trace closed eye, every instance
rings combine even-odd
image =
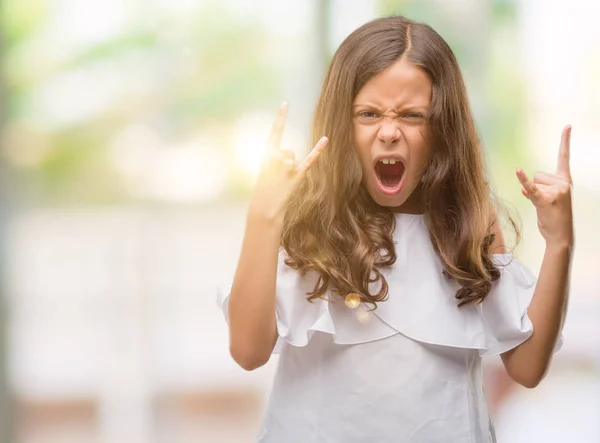
[[[411,112],[404,114],[405,117],[412,118],[422,118],[426,117],[421,113],[415,112]]]
[[[357,113],[357,117],[358,116],[362,118],[370,119],[379,117],[379,114],[375,113],[377,112],[367,111],[361,111]]]
[[[355,113],[356,118],[365,123],[374,123],[383,117],[379,112],[370,110],[362,110]],[[397,114],[396,119],[402,119],[416,123],[417,121],[425,119],[425,115],[423,113],[414,111],[409,111]]]

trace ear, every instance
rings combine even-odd
[[[495,235],[494,241],[492,243],[490,248],[490,252],[494,254],[501,254],[506,253],[506,248],[504,240],[503,232],[500,226],[496,211],[492,203],[490,206],[491,215],[490,218],[493,222],[489,233]]]

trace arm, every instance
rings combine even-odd
[[[502,360],[510,376],[521,385],[531,388],[536,387],[544,377],[547,371],[560,333],[564,324],[568,302],[568,291],[574,243],[574,235],[571,198],[572,182],[569,163],[571,126],[566,126],[563,131],[559,152],[557,170],[556,174],[537,172],[531,181],[521,169],[517,169],[517,175],[523,187],[522,192],[534,205],[537,213],[538,227],[546,243],[546,247],[537,283],[528,311],[528,315],[533,325],[533,334],[529,339],[514,349],[502,354]]]
[[[251,213],[248,217],[242,248],[230,295],[229,307],[230,355],[243,369],[252,370],[264,365],[269,359],[277,339],[275,307],[275,292],[278,255],[282,226],[280,220],[270,220]]]
[[[283,103],[280,109],[270,137],[268,155],[263,164],[250,205],[242,249],[229,298],[230,355],[243,369],[252,370],[265,364],[269,359],[278,338],[275,307],[278,258],[287,202],[310,166],[315,162],[327,143],[327,137],[321,138],[306,159],[299,164],[295,160],[293,151],[280,150],[279,146],[287,114],[287,104]]]
[[[529,388],[536,387],[544,377],[550,364],[554,349],[565,320],[568,301],[568,284],[570,272],[572,253],[570,248],[551,245],[547,245],[533,297],[528,310],[528,315],[533,325],[533,334],[529,339],[517,347],[504,353],[501,357],[509,375],[518,383]]]

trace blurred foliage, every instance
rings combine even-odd
[[[129,198],[121,179],[109,160],[107,147],[118,132],[129,124],[146,124],[156,128],[166,146],[186,140],[214,122],[226,122],[274,97],[279,89],[276,64],[265,50],[268,36],[259,24],[234,16],[215,2],[203,2],[189,15],[159,14],[148,4],[141,4],[121,29],[105,39],[72,49],[53,48],[48,35],[62,26],[52,8],[55,3],[44,1],[4,0],[2,26],[6,35],[5,76],[7,93],[8,127],[12,128],[9,146],[5,146],[5,155],[27,148],[26,133],[44,141],[45,149],[38,161],[23,164],[13,162],[27,194],[43,201],[85,203],[112,202]],[[86,91],[74,99],[85,103],[89,92],[105,87],[104,82],[113,82],[112,97],[105,97],[106,105],[70,121],[62,121],[49,114],[40,99],[57,83],[73,80],[69,76],[86,79]],[[73,101],[74,97],[65,97],[65,101]],[[82,93],[74,88],[72,94]]]
[[[0,20],[5,36],[4,74],[7,93],[7,130],[3,137],[4,154],[15,169],[20,188],[30,197],[42,202],[109,203],[131,199],[126,184],[110,158],[110,143],[127,125],[140,124],[156,129],[164,149],[195,138],[204,131],[226,130],[243,113],[273,102],[281,90],[281,62],[274,53],[274,43],[266,28],[255,20],[234,14],[214,1],[200,2],[188,15],[177,12],[166,14],[151,4],[139,4],[120,28],[105,38],[85,44],[60,46],[61,16],[55,12],[58,2],[45,0],[4,0]],[[465,73],[470,95],[477,98],[476,119],[484,142],[494,162],[493,170],[503,176],[517,163],[524,168],[523,134],[525,125],[524,88],[515,58],[506,58],[516,44],[515,4],[510,0],[492,0],[479,10],[490,16],[483,17],[490,25],[486,35],[475,38],[468,32],[457,32],[455,18],[437,2],[418,0],[378,0],[380,15],[401,14],[431,24],[451,45]],[[84,112],[74,118],[60,118],[52,100],[63,101],[55,92],[61,84],[66,106],[82,105]],[[230,149],[228,137],[216,135],[220,149]],[[85,88],[67,86],[74,81],[85,82]],[[102,106],[92,107],[97,99],[100,90]],[[325,13],[324,20],[335,19]]]
[[[0,25],[2,28],[6,46],[11,47],[26,39],[37,30],[47,18],[48,14],[47,3],[45,0],[30,0],[26,1],[10,0],[3,0],[0,4],[1,5],[0,14]]]

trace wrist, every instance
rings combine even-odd
[[[572,255],[574,248],[574,241],[546,241],[546,252],[558,254],[565,254]]]
[[[271,230],[275,230],[279,231],[283,230],[284,216],[277,211],[265,211],[253,208],[251,205],[248,211],[247,216],[247,222],[248,226],[256,227],[260,226]]]

